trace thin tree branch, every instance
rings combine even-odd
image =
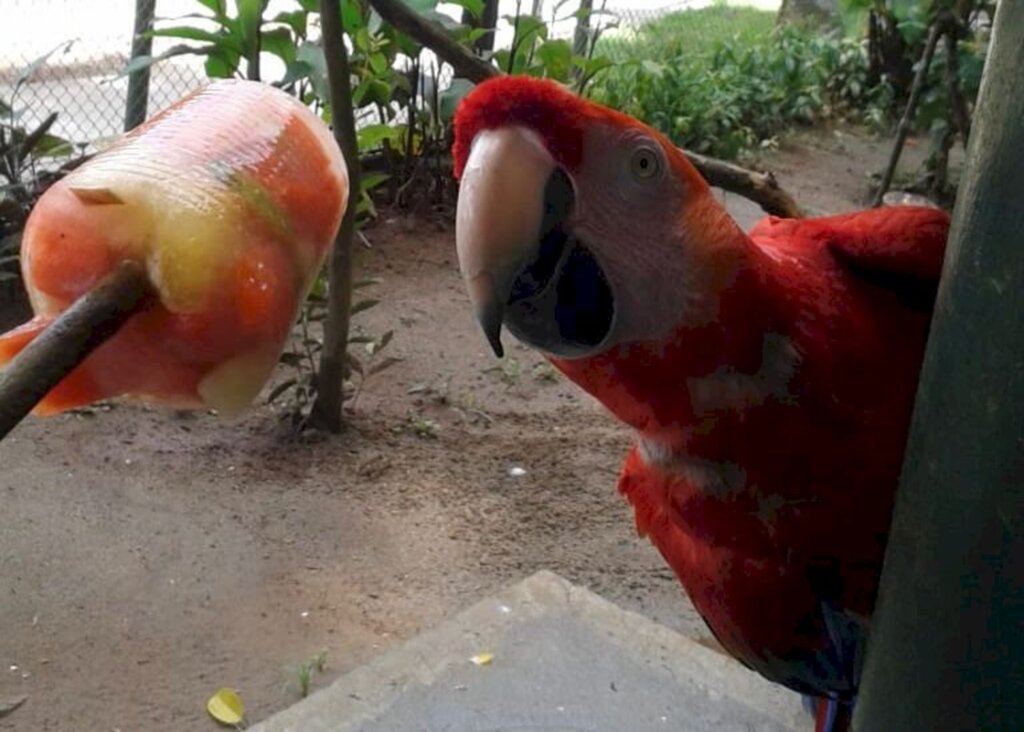
[[[87,294],[83,296],[64,312],[0,371],[0,439],[6,436],[52,389],[93,351],[116,333],[127,320],[149,304],[154,293],[144,268],[133,262],[124,262]]]
[[[710,185],[741,196],[758,204],[766,213],[785,218],[800,218],[804,215],[792,196],[779,185],[773,173],[753,171],[731,163],[708,157],[686,150],[682,150],[689,160]]]
[[[891,185],[900,156],[912,124],[921,93],[925,85],[925,81],[940,35],[944,32],[945,24],[937,19],[931,25],[926,43],[910,93],[907,104],[898,126],[896,137],[887,167],[873,201],[873,207],[880,206]]]
[[[951,111],[951,116],[960,135],[964,146],[966,148],[970,132],[970,114],[960,86],[960,78],[958,52],[958,39],[959,29],[952,26],[945,36],[946,61],[945,70],[945,79],[949,96]]]
[[[328,313],[324,328],[324,344],[317,376],[317,394],[310,416],[310,426],[337,432],[342,428],[343,382],[346,372],[352,289],[352,257],[355,223],[360,195],[360,169],[350,83],[350,75],[347,51],[344,40],[339,0],[320,0],[323,49],[326,63],[334,137],[346,161],[349,187],[347,207],[329,260]]]

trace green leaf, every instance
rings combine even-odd
[[[386,140],[394,142],[400,141],[404,137],[406,128],[405,125],[392,126],[381,124],[369,125],[359,129],[357,132],[358,147],[360,151],[365,151],[373,149],[379,146]]]
[[[71,141],[61,137],[49,134],[43,134],[38,140],[32,152],[34,155],[42,157],[62,157],[70,155],[74,152],[74,146]]]
[[[262,14],[265,8],[266,0],[235,0],[236,4],[238,37],[240,42],[240,50],[245,57],[250,58],[258,48],[259,35],[262,24]]]
[[[461,39],[466,44],[473,44],[479,39],[493,32],[493,29],[485,28],[467,28],[465,34]]]
[[[352,37],[355,32],[364,27],[362,11],[359,3],[354,0],[344,0],[341,6],[342,23],[345,33]]]
[[[349,32],[349,35],[352,40],[355,49],[364,53],[369,53],[372,49],[372,40],[368,30],[364,27],[361,27]]]
[[[261,48],[264,51],[280,57],[287,65],[295,61],[296,50],[291,31],[286,28],[277,28],[263,32]]]
[[[379,79],[370,79],[366,93],[366,99],[367,103],[373,103],[382,106],[387,106],[391,101],[391,94],[392,88],[386,81]]]
[[[221,18],[225,16],[226,12],[224,5],[224,0],[196,0],[201,4],[211,10],[217,18]]]
[[[126,76],[148,68],[167,56],[163,55],[156,57],[148,55],[142,55],[131,58],[120,71],[118,76]],[[192,52],[191,48],[186,52]]]
[[[374,307],[381,302],[377,299],[364,299],[353,304],[349,314],[353,316],[359,313]]]
[[[209,78],[230,78],[236,73],[240,58],[239,54],[222,49],[213,49],[206,61],[204,65],[205,71]]]
[[[75,41],[63,42],[46,53],[36,58],[24,67],[15,79],[15,92],[34,75],[36,71],[47,63],[52,55],[60,51],[67,53],[71,48]]]
[[[187,45],[177,45],[154,57],[145,55],[132,58],[119,72],[118,76],[126,76],[150,67],[154,64],[171,57],[183,55],[209,55],[217,51],[217,47],[211,45],[198,47]]]
[[[538,38],[542,40],[546,39],[548,34],[547,24],[541,19],[535,16],[523,14],[517,17],[511,16],[505,16],[516,28],[515,51],[518,56],[522,50],[529,48],[529,44],[534,40]]]
[[[296,10],[294,11],[283,11],[279,13],[273,18],[271,22],[284,24],[290,27],[296,36],[303,37],[306,35],[308,18],[308,12],[304,10]]]
[[[352,290],[361,289],[370,286],[381,284],[384,280],[382,278],[374,277],[369,277],[354,282],[352,286]]]
[[[483,0],[448,0],[453,4],[461,7],[464,9],[469,11],[474,17],[479,19],[483,15],[484,5]]]
[[[368,376],[371,376],[380,373],[402,361],[403,359],[396,357],[387,357],[381,361],[371,365]]]
[[[660,76],[665,71],[665,67],[663,64],[646,59],[641,62],[641,67],[648,73],[654,76]]]
[[[267,405],[272,403],[289,389],[295,386],[297,383],[297,379],[289,379],[277,385],[269,394],[266,400]],[[297,355],[295,354],[282,354],[281,362],[285,362],[283,358],[287,355]]]
[[[447,89],[441,92],[439,96],[439,115],[443,123],[449,123],[454,117],[455,110],[462,99],[467,94],[474,88],[473,82],[463,78],[455,78]]]
[[[360,376],[364,376],[364,368],[360,359],[350,352],[346,353],[348,367],[353,371],[359,374]]]
[[[387,181],[391,176],[385,173],[370,173],[360,178],[360,183],[361,191],[365,194],[367,194],[383,183]]]
[[[326,63],[321,46],[316,43],[308,41],[300,45],[296,53],[296,61],[305,64],[308,69],[308,77],[312,85],[315,94],[325,104],[329,102],[329,89],[327,81]]]
[[[369,31],[373,34],[378,34],[383,24],[383,20],[377,12],[371,8],[371,10],[366,25]]]
[[[366,215],[372,218],[377,218],[377,211],[372,198],[365,190],[360,190],[359,200],[356,209],[357,215]]]
[[[545,74],[548,78],[564,81],[568,79],[573,57],[571,46],[568,41],[561,39],[546,41],[537,47],[536,54],[538,58],[544,66]]]
[[[199,41],[204,41],[217,46],[222,46],[238,52],[242,51],[234,38],[222,32],[213,32],[189,26],[177,26],[175,27],[154,29],[150,34],[155,37],[165,37]]]
[[[387,57],[381,53],[371,53],[368,59],[371,70],[378,75],[385,75],[391,68]]]

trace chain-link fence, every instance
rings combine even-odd
[[[15,109],[23,126],[30,129],[55,111],[59,116],[51,132],[82,145],[117,134],[124,128],[129,79],[119,74],[131,56],[137,0],[0,0],[0,100]],[[593,27],[602,29],[597,51],[615,61],[628,60],[657,37],[659,27],[684,11],[703,8],[710,0],[686,0],[656,4],[643,0],[594,1]],[[152,66],[147,110],[155,112],[205,82],[201,57],[179,55]],[[571,38],[575,31],[574,8],[554,0],[539,0],[532,9],[525,1],[501,0],[500,16],[536,9],[549,24],[550,36]],[[202,9],[196,0],[142,0],[154,5],[156,18],[173,18]],[[155,38],[152,53],[157,54],[175,44],[171,39]],[[693,32],[718,34],[723,29],[707,27],[710,16]],[[498,46],[512,29],[499,27]],[[447,69],[439,76],[442,83],[451,76]],[[272,7],[286,2],[272,0]]]
[[[118,74],[131,56],[135,0],[0,0],[0,99],[15,110],[23,127],[32,128],[53,112],[59,114],[52,133],[78,143],[86,143],[119,133],[124,127],[128,79]],[[160,109],[205,81],[200,61],[184,57],[156,65],[152,71],[149,93],[149,110]],[[157,16],[172,16],[191,11],[195,3],[188,0],[155,0]],[[163,44],[157,39],[157,51]]]

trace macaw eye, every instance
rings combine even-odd
[[[655,176],[659,172],[660,166],[660,161],[655,151],[648,147],[639,147],[632,154],[630,165],[632,173],[639,179],[649,179]]]

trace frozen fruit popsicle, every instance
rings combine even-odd
[[[298,310],[334,238],[347,203],[348,182],[344,160],[326,126],[294,97],[258,82],[218,81],[176,103],[52,186],[34,207],[23,236],[21,264],[35,318],[0,337],[0,366],[10,360],[61,313],[126,259],[144,266],[157,297],[57,385],[36,408],[37,415],[53,413],[104,398],[126,396],[179,407],[210,407],[231,415],[248,405],[269,378]]]

